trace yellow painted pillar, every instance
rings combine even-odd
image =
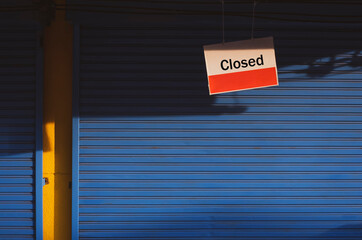
[[[49,184],[45,185],[43,189],[43,216],[44,240],[67,240],[71,239],[71,189],[68,187],[71,180],[71,140],[72,98],[72,27],[70,23],[65,20],[65,11],[57,11],[55,19],[50,26],[45,28],[44,39],[44,120],[43,136],[44,138],[43,171],[43,176],[49,179]],[[57,0],[56,4],[65,4],[65,0]]]

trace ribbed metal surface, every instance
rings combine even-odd
[[[290,22],[268,19],[256,19],[256,37],[273,35],[275,40],[280,83],[277,87],[212,96],[208,96],[202,45],[221,41],[219,16],[179,15],[137,15],[129,14],[122,26],[112,27],[84,25],[80,30],[80,97],[79,190],[79,214],[79,239],[218,239],[360,239],[362,222],[362,114],[361,23],[324,23]],[[250,18],[228,16],[226,20],[227,41],[250,38]],[[357,11],[358,5],[348,5],[339,13],[348,19],[348,12]],[[306,5],[301,4],[292,9],[306,10]],[[325,5],[319,12],[332,14]],[[293,12],[284,7],[280,12]]]
[[[0,27],[0,140],[0,239],[35,239],[35,137],[35,116],[36,52],[37,41],[36,34],[36,29],[29,26],[10,26]]]

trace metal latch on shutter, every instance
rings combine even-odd
[[[45,178],[42,179],[42,186],[44,186],[48,184],[49,184],[49,179],[45,177]]]

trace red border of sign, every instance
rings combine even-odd
[[[214,75],[208,77],[209,83],[209,91],[210,95],[221,93],[231,92],[245,90],[255,89],[265,87],[274,86],[278,86],[278,80],[277,71],[276,67],[267,68],[254,70],[231,73],[224,74]]]

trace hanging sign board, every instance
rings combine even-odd
[[[209,95],[236,91],[251,89],[273,86],[278,86],[278,79],[273,40],[272,36],[266,38],[262,38],[240,41],[217,44],[209,45],[204,46],[204,52],[206,64],[209,86]]]

